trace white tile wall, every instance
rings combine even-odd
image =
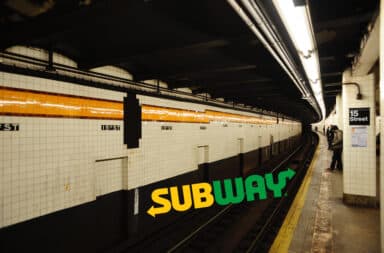
[[[113,66],[107,65],[109,66],[104,66],[91,69],[89,70],[91,71],[103,74],[114,76],[118,76],[118,77],[132,80],[133,79],[131,74],[127,71],[121,68],[120,68]]]
[[[357,90],[355,86],[343,86],[342,96],[343,106],[343,142],[343,158],[344,168],[343,175],[344,193],[349,194],[371,196],[376,196],[376,164],[375,115],[375,107],[374,80],[373,75],[369,75],[361,77],[351,77],[349,71],[346,71],[343,75],[343,82],[356,82],[360,84],[361,92],[363,95],[363,100],[356,100]],[[352,147],[351,138],[351,126],[349,126],[349,108],[354,108],[357,107],[370,107],[370,126],[368,126],[368,147]]]
[[[46,50],[38,48],[22,46],[16,45],[18,46],[13,46],[6,49],[5,51],[12,53],[18,54],[26,56],[35,58],[41,60],[47,60],[48,58],[48,54]]]
[[[343,130],[344,125],[343,114],[343,103],[341,95],[340,94],[336,96],[336,122],[335,122],[339,129]]]
[[[379,69],[379,78],[380,101],[379,99],[380,107],[380,132],[383,132],[383,134],[380,134],[380,174],[379,178],[380,182],[380,227],[381,235],[380,233],[381,248],[381,252],[384,252],[384,210],[383,206],[384,200],[384,128],[383,116],[384,114],[384,51],[382,46],[380,46]],[[380,16],[379,14],[380,22],[380,37],[379,41],[380,45],[384,45],[384,1],[380,1]]]
[[[26,56],[32,57],[36,59],[47,61],[48,59],[48,52],[45,50],[40,48],[21,46],[14,46],[7,48],[5,51],[9,52]],[[71,59],[61,54],[54,52],[53,55],[53,62],[55,63],[64,65],[77,68],[77,63]],[[11,60],[7,60],[5,61],[9,61]],[[34,65],[30,65],[28,66],[32,66]]]
[[[142,82],[152,85],[157,86],[158,80],[154,79],[150,79],[152,80],[145,80]],[[168,84],[165,82],[159,80],[159,86],[163,88],[168,88]]]
[[[259,148],[259,136],[261,136],[261,146],[269,145],[271,133],[276,141],[301,133],[301,124],[255,125],[232,123],[226,123],[229,127],[223,127],[223,122],[213,122],[207,126],[207,130],[200,130],[200,124],[148,122],[143,122],[142,136],[139,149],[128,150],[123,143],[122,121],[112,120],[91,120],[79,119],[0,116],[0,121],[6,123],[20,123],[20,132],[0,132],[1,145],[0,162],[1,189],[0,194],[0,227],[6,226],[93,200],[98,196],[122,189],[132,189],[197,169],[199,161],[197,145],[208,145],[208,161],[212,162],[239,154],[239,138],[244,138],[244,153]],[[45,79],[0,72],[0,86],[12,87],[116,100],[122,101],[125,93],[105,90]],[[138,96],[141,103],[201,111],[209,109],[254,116],[254,114],[202,105],[144,96]],[[121,125],[121,131],[101,131],[100,124]],[[127,159],[100,162],[96,163],[95,160],[113,158],[127,155]],[[161,131],[161,125],[172,125],[173,131]]]

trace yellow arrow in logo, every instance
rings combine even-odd
[[[153,202],[163,206],[157,207],[151,206],[147,211],[147,213],[153,217],[157,216],[155,215],[166,213],[170,211],[171,209],[171,204],[169,200],[160,196],[161,195],[167,195],[168,193],[168,188],[161,188],[154,190],[151,195]]]

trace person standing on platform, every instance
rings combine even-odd
[[[339,130],[337,126],[332,126],[330,132],[332,132],[332,138],[330,148],[333,152],[332,160],[329,171],[333,171],[336,167],[338,170],[342,170],[342,158],[343,138],[343,131]]]
[[[328,126],[326,134],[326,136],[328,144],[328,149],[330,149],[333,138],[333,130],[332,132],[333,126],[331,125],[329,126]]]

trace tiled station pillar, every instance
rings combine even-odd
[[[350,70],[343,72],[343,84],[348,83],[357,83],[361,88],[362,99],[357,99],[358,90],[355,85],[343,85],[342,91],[343,123],[343,182],[344,202],[349,204],[372,205],[376,205],[376,154],[375,125],[375,99],[374,74],[363,76],[352,76]],[[369,116],[369,124],[367,121]]]
[[[379,72],[380,82],[380,113],[381,120],[380,133],[381,131],[380,138],[380,208],[381,230],[381,252],[384,252],[384,194],[384,130],[384,122],[382,116],[384,113],[384,48],[381,46],[380,49],[380,68]],[[379,13],[380,21],[380,45],[382,45],[384,45],[384,1],[382,0],[380,2],[380,15]]]
[[[343,130],[343,113],[342,98],[341,94],[338,94],[336,97],[336,123],[339,128],[339,129]]]

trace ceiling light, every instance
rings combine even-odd
[[[310,87],[311,83],[307,83],[303,80],[312,80],[313,83],[320,82],[320,78],[317,54],[315,50],[314,41],[311,37],[303,33],[300,36],[296,37],[294,42],[301,59],[308,59],[308,63],[305,68],[308,68],[305,71],[308,78],[303,78],[303,73],[299,71],[295,62],[291,54],[285,45],[284,41],[281,40],[281,36],[276,29],[270,22],[265,10],[261,7],[259,2],[255,0],[226,0],[243,20],[248,27],[256,36],[261,43],[269,52],[291,79],[301,93],[303,98],[308,100],[318,114],[321,119],[322,115],[320,105],[316,99],[312,88]],[[300,26],[299,30],[311,29],[311,24],[305,20],[306,16],[301,14],[302,19],[299,23],[291,25],[293,31],[299,26]],[[296,11],[292,1],[291,5],[287,5],[288,10]],[[282,0],[282,4],[286,5],[285,1],[289,2],[293,0]],[[291,20],[292,17],[296,18],[298,17],[293,14],[291,18],[287,17],[287,20]],[[305,8],[298,11],[303,12]]]
[[[273,3],[280,16],[297,51],[313,92],[321,110],[323,118],[325,118],[325,109],[322,91],[320,68],[319,60],[312,25],[309,9],[307,4],[299,5],[295,5],[293,0],[273,0]]]
[[[293,0],[272,0],[289,33],[295,45],[295,46],[304,57],[309,57],[314,49],[314,45],[310,31],[312,31],[310,19],[308,19],[307,10],[306,5],[295,6]]]

